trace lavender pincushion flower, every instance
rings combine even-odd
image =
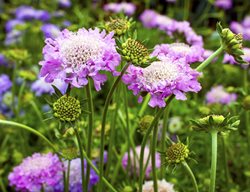
[[[52,24],[46,23],[48,24],[44,24],[41,28],[42,32],[43,31],[45,38],[55,38],[60,34],[60,30],[59,27],[53,24]]]
[[[58,0],[58,3],[60,7],[65,8],[69,8],[71,5],[71,1],[69,0]]]
[[[23,21],[16,19],[11,19],[13,20],[9,20],[5,25],[5,28],[6,32],[10,32],[11,31],[18,25],[22,25],[25,23]]]
[[[130,151],[130,159],[131,167],[129,167],[129,170],[133,171],[130,173],[134,173],[134,170],[138,176],[139,172],[139,162],[138,160],[140,156],[141,146],[137,146],[135,149],[137,157],[134,156],[134,153],[132,149]],[[144,166],[147,164],[147,160],[149,155],[150,155],[150,151],[149,147],[146,146],[144,152],[144,158],[143,162]],[[128,165],[128,153],[126,152],[123,157],[122,161],[122,165],[125,171]],[[152,167],[151,160],[149,160],[149,163],[146,170],[146,175],[147,179],[149,177],[152,170]],[[155,163],[156,168],[159,168],[161,164],[160,155],[161,154],[157,153],[155,155],[156,159],[156,163]],[[134,163],[135,161],[135,165]]]
[[[232,0],[216,0],[214,3],[215,6],[220,8],[223,9],[228,10],[226,9],[231,9],[232,7]]]
[[[85,86],[88,82],[89,77],[93,79],[96,90],[100,90],[102,85],[107,79],[106,75],[100,73],[100,71],[109,71],[113,73],[114,76],[120,74],[116,71],[115,67],[119,65],[121,59],[115,48],[115,41],[113,38],[113,33],[108,34],[104,31],[100,31],[99,29],[88,29],[83,28],[75,32],[71,32],[66,29],[61,32],[57,38],[53,39],[49,38],[45,40],[46,44],[43,50],[44,60],[40,62],[42,66],[40,73],[41,77],[45,77],[45,81],[52,83],[56,79],[61,79],[61,80],[71,84],[76,87],[80,87]]]
[[[27,21],[35,19],[40,20],[44,22],[48,21],[50,19],[50,15],[49,12],[48,12],[44,10],[37,10],[30,6],[29,6],[23,5],[25,6],[21,6],[17,8],[15,12],[16,18],[16,19],[20,20]]]
[[[31,192],[40,191],[42,186],[48,187],[52,187],[56,185],[60,181],[61,177],[61,173],[63,169],[63,166],[59,159],[57,155],[51,153],[45,154],[36,153],[29,157],[25,158],[19,166],[15,167],[8,177],[10,185],[15,187],[17,191],[29,191]]]
[[[186,44],[182,43],[173,43],[171,44],[162,44],[155,46],[154,50],[152,54],[153,56],[157,56],[161,55],[173,57],[175,59],[185,58],[187,63],[191,63],[201,61],[203,60],[203,56],[204,50],[202,47],[193,45],[194,46],[190,46]]]
[[[7,66],[8,64],[8,62],[6,58],[3,54],[0,53],[0,67],[2,65],[3,66]]]
[[[3,74],[1,75],[0,76],[0,96],[4,94],[6,92],[12,87],[12,83],[8,75],[4,74]]]
[[[133,14],[134,14],[135,10],[136,10],[136,6],[132,3],[122,2],[120,3],[109,3],[105,5],[104,6],[104,10],[106,11],[110,11],[116,13],[124,12],[124,13],[129,16]]]
[[[58,79],[56,79],[53,83],[49,83],[45,82],[44,78],[39,78],[39,79],[32,83],[31,86],[31,90],[34,91],[36,96],[41,96],[43,94],[47,93],[51,94],[54,93],[54,89],[53,89],[52,85],[56,86],[61,92],[63,94],[67,93],[66,92],[67,87],[68,85],[64,82]]]
[[[128,85],[128,89],[132,90],[134,95],[138,95],[141,93],[149,93],[151,97],[149,104],[152,107],[163,107],[166,105],[165,98],[173,94],[174,94],[177,100],[186,100],[185,92],[197,92],[201,90],[201,87],[197,79],[200,74],[196,71],[191,68],[184,58],[179,59],[175,59],[166,57],[159,56],[160,61],[156,61],[152,63],[148,67],[144,68],[130,66],[127,71],[123,78],[124,83]],[[139,101],[141,101],[143,97],[139,96]]]
[[[231,103],[232,102],[236,101],[237,97],[238,96],[234,93],[230,93],[226,92],[226,91],[222,85],[218,85],[220,86],[216,86],[211,89],[206,95],[206,99],[207,103],[211,104],[212,103],[217,103],[226,104],[226,105]]]
[[[175,192],[174,187],[174,185],[173,184],[168,182],[164,179],[163,180],[159,180],[157,181],[158,185],[158,191],[161,192]],[[142,187],[142,192],[154,192],[154,188],[153,181],[146,181]]]
[[[157,17],[158,13],[157,14],[154,10],[150,10],[148,9],[144,11],[140,16],[140,20],[145,27],[150,28],[156,27],[157,23],[156,24],[156,20],[155,18]]]

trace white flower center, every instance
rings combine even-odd
[[[184,43],[174,43],[169,45],[170,49],[177,53],[190,53],[190,46]]]
[[[158,61],[154,62],[149,66],[143,69],[143,73],[142,80],[147,85],[159,84],[161,82],[170,81],[174,80],[178,77],[179,69],[178,71],[178,66],[174,63],[171,62],[167,60],[165,61]]]
[[[62,55],[64,60],[64,64],[68,67],[75,69],[73,70],[77,70],[82,67],[81,66],[85,65],[87,61],[92,60],[98,59],[100,56],[102,52],[102,43],[95,38],[90,36],[86,36],[75,34],[73,34],[69,39],[65,40],[62,45],[60,51]]]
[[[37,171],[42,170],[40,169],[45,169],[51,165],[51,161],[46,157],[40,157],[38,158],[31,159],[27,161],[26,161],[24,165],[23,164],[23,168],[24,172]]]

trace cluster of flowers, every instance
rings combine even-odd
[[[103,7],[105,11],[109,11],[115,13],[123,13],[129,16],[133,15],[136,10],[136,6],[132,3],[124,2],[120,2],[122,3],[109,3],[105,5],[103,6],[105,7]]]
[[[186,21],[177,21],[164,15],[162,15],[158,13],[153,10],[146,10],[140,15],[140,19],[144,26],[148,28],[157,28],[166,32],[168,35],[173,36],[177,33],[177,34],[181,34],[184,35],[186,43],[190,45],[196,45],[202,47],[203,45],[203,40],[201,36],[197,35],[190,25],[190,23]]]
[[[242,21],[243,22],[240,22],[232,21],[230,25],[230,29],[234,32],[237,33],[241,33],[243,37],[244,40],[246,40],[250,41],[250,16],[246,16]]]
[[[15,186],[16,190],[21,191],[31,191],[29,192],[37,191],[41,191],[42,187],[46,191],[60,192],[64,192],[63,175],[63,171],[67,171],[68,167],[68,161],[61,162],[58,156],[54,154],[50,153],[46,154],[35,153],[30,157],[25,158],[20,165],[16,166],[10,174],[8,178],[10,186]],[[81,192],[82,188],[81,181],[82,183],[81,174],[81,160],[78,158],[70,161],[70,165],[69,186],[70,191]],[[92,188],[99,180],[98,175],[91,168],[90,175],[89,188]],[[86,168],[86,161],[84,161],[85,166]]]

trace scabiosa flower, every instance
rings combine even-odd
[[[57,79],[52,83],[48,83],[43,79],[45,78],[39,78],[39,79],[32,83],[31,86],[31,90],[36,93],[35,94],[36,96],[40,96],[47,93],[52,94],[54,93],[54,89],[53,89],[52,85],[56,86],[61,92],[63,94],[65,94],[68,85],[64,82],[58,79]]]
[[[17,191],[28,191],[32,192],[36,191],[40,191],[42,186],[48,187],[52,187],[56,185],[60,181],[61,177],[61,173],[63,169],[63,166],[59,159],[57,155],[51,153],[45,154],[36,153],[29,157],[28,157],[22,161],[22,162],[19,166],[15,167],[8,177],[10,185],[15,187]]]
[[[202,57],[204,50],[202,47],[198,46],[190,46],[184,43],[174,43],[170,44],[162,44],[155,46],[154,50],[152,54],[153,56],[157,56],[162,55],[169,57],[173,57],[175,59],[185,58],[185,59],[187,63],[191,63],[204,60],[203,59],[203,57]]]
[[[232,8],[232,0],[216,0],[214,3],[215,6],[220,8],[223,9],[227,10],[228,9]]]
[[[106,11],[110,11],[116,13],[124,12],[125,14],[129,16],[133,14],[134,14],[135,10],[136,10],[136,6],[132,3],[123,2],[121,3],[109,3],[105,5],[104,6],[104,10]]]
[[[8,75],[4,74],[3,74],[1,75],[0,76],[0,96],[2,95],[10,89],[12,85],[12,83]]]
[[[156,22],[155,18],[157,17],[158,13],[157,13],[153,10],[148,10],[150,9],[146,10],[140,15],[140,20],[145,27],[150,28],[156,27]]]
[[[206,100],[208,104],[213,103],[230,104],[232,102],[236,101],[237,97],[238,96],[234,93],[230,93],[226,92],[223,86],[221,85],[220,85],[213,87],[206,95]]]
[[[7,66],[8,64],[8,62],[4,55],[0,53],[0,66]]]
[[[139,162],[138,160],[140,156],[141,146],[137,146],[135,149],[137,157],[134,156],[134,153],[132,149],[130,151],[130,158],[131,168],[128,169],[132,171],[132,174],[134,170],[138,176],[139,172]],[[149,147],[146,146],[144,152],[144,158],[143,162],[144,166],[147,164],[147,160],[149,155],[150,155],[150,151]],[[128,153],[126,152],[123,157],[122,162],[123,168],[126,169],[128,165]],[[151,160],[149,160],[149,163],[146,170],[146,177],[150,177],[149,176],[152,170],[152,167]],[[156,158],[156,168],[159,168],[161,164],[160,158],[160,154],[158,153],[155,154]]]
[[[238,34],[238,33],[242,34],[244,40],[248,40],[249,42],[250,38],[250,16],[246,16],[242,21],[243,22],[239,22],[233,21],[230,23],[230,28],[234,33]]]
[[[83,28],[75,32],[71,32],[66,29],[61,32],[57,38],[53,39],[49,38],[45,40],[46,44],[43,50],[44,60],[40,62],[42,66],[40,73],[41,76],[44,77],[46,82],[52,82],[56,79],[60,79],[66,82],[71,84],[76,87],[82,87],[88,83],[88,77],[91,77],[93,79],[96,90],[100,90],[102,85],[107,79],[106,75],[98,73],[103,70],[112,72],[114,76],[119,73],[114,69],[120,62],[120,55],[116,51],[115,45],[115,41],[112,37],[113,33],[106,34],[106,32],[98,29],[88,29]]]
[[[45,24],[41,27],[41,31],[42,30],[45,37],[46,38],[50,38],[54,39],[55,38],[60,34],[60,30],[59,27],[53,24]]]
[[[16,18],[16,19],[21,20],[27,21],[35,19],[40,20],[44,22],[48,21],[50,19],[50,15],[47,11],[43,10],[37,10],[30,6],[21,6],[17,8],[15,12]]]
[[[159,180],[157,181],[158,187],[158,192],[175,192],[174,189],[174,188],[173,184],[168,182],[164,179],[163,180]],[[145,192],[154,192],[154,188],[153,181],[146,181],[142,187],[142,191]]]
[[[23,21],[15,19],[11,19],[13,20],[9,20],[5,25],[5,29],[7,33],[11,31],[18,25],[22,25],[25,23]]]
[[[65,8],[69,8],[71,5],[71,1],[69,0],[58,0],[58,3],[60,7]]]
[[[81,160],[82,159],[79,158],[71,160],[70,164],[70,168],[69,185],[70,191],[75,192],[82,192],[82,181],[81,176],[82,178],[81,171]],[[90,190],[99,180],[99,176],[95,173],[93,169],[90,169],[90,179],[88,185]],[[61,181],[59,185],[54,188],[57,189],[62,189],[58,191],[63,191],[63,182]],[[65,170],[67,170],[68,166],[68,161],[65,161],[64,164]],[[86,170],[87,162],[85,161],[84,160],[84,166],[86,172]]]
[[[137,95],[141,93],[148,93],[152,96],[148,104],[152,107],[165,107],[165,98],[173,94],[175,95],[177,100],[186,100],[185,92],[196,92],[200,91],[201,87],[197,79],[200,74],[189,66],[183,58],[181,59],[175,60],[171,58],[163,57],[159,57],[160,61],[156,61],[152,63],[148,67],[144,68],[129,66],[127,74],[123,75],[123,80],[125,84],[127,84],[129,89],[132,90],[134,95]],[[141,101],[143,97],[139,96],[139,101]]]

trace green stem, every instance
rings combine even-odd
[[[222,45],[217,49],[217,50],[204,61],[195,69],[200,72],[208,65],[208,64],[212,62],[213,59],[223,52],[224,49]]]
[[[229,172],[228,165],[226,146],[226,139],[224,135],[222,138],[221,136],[222,142],[222,146],[223,156],[224,166],[224,170],[226,182],[226,186],[228,189],[228,187],[230,183],[230,176]]]
[[[91,90],[90,79],[89,80],[88,78],[89,82],[86,86],[86,91],[88,102],[88,109],[90,112],[88,122],[89,122],[88,129],[88,133],[87,138],[88,136],[87,142],[88,140],[87,147],[87,154],[89,157],[91,156],[92,140],[93,125],[94,119],[94,108],[93,103]],[[90,177],[90,166],[91,165],[87,164],[86,179],[86,184],[84,190],[84,191],[88,191],[88,185]]]
[[[131,63],[126,63],[121,72],[121,73],[117,78],[111,88],[108,94],[104,105],[102,123],[101,132],[101,136],[100,153],[100,177],[104,176],[103,175],[103,171],[104,161],[103,163],[104,148],[105,130],[106,120],[108,109],[108,107],[111,101],[112,97],[113,94],[121,79],[123,75],[126,71],[126,70],[130,64]],[[98,191],[102,192],[102,180],[100,180],[98,187]]]
[[[195,192],[199,192],[197,182],[195,177],[191,169],[185,160],[184,162],[183,160],[182,164],[183,166],[186,170],[190,177],[191,177],[194,188],[194,190]]]
[[[18,95],[18,101],[17,108],[16,112],[19,117],[19,115],[21,104],[22,98],[21,98],[24,91],[24,89],[26,85],[26,81],[24,79],[23,82],[20,88]]]
[[[174,97],[174,95],[171,95],[166,102],[166,107],[164,108],[160,108],[151,124],[143,138],[143,140],[141,146],[140,156],[139,167],[140,167],[139,172],[139,192],[142,192],[142,186],[144,177],[143,168],[144,151],[146,144],[152,130],[157,123],[160,118],[162,115],[165,109],[172,100]]]
[[[2,191],[3,192],[7,192],[6,188],[5,187],[1,176],[0,179],[0,188]]]
[[[167,129],[167,123],[170,111],[170,106],[164,111],[163,120],[163,125],[161,139],[161,150],[162,152],[166,151],[166,147],[165,140]],[[164,162],[163,164],[161,165],[160,174],[161,179],[163,179],[165,177],[166,165]],[[164,155],[161,155],[161,162],[163,162],[165,161],[165,159]]]
[[[70,165],[71,161],[69,159],[68,162],[67,173],[65,187],[65,192],[69,192],[69,187],[70,173]]]
[[[83,149],[80,136],[78,131],[77,128],[74,127],[74,129],[76,136],[79,149],[81,162],[81,172],[82,186],[82,190],[85,189],[85,185],[84,174],[84,160]]]
[[[148,103],[150,99],[150,94],[147,94],[146,97],[145,97],[140,110],[138,114],[139,119],[140,118],[140,116],[141,118],[144,113],[148,105]]]
[[[91,158],[90,160],[86,153],[83,149],[81,143],[80,136],[76,128],[74,129],[77,137],[77,141],[79,146],[80,151],[80,155],[81,159],[85,158],[87,162],[91,167],[97,174],[97,176],[98,174],[100,178],[107,186],[112,192],[118,192],[103,176],[101,178],[100,173],[91,160]]]
[[[152,153],[151,158],[152,167],[153,183],[154,191],[158,191],[158,187],[157,182],[158,182],[155,163],[156,163],[156,159],[155,157],[157,144],[158,132],[158,120],[155,126],[154,126],[152,138],[151,151],[151,155]]]
[[[183,20],[188,20],[189,16],[189,15],[190,9],[189,11],[190,7],[190,0],[184,0],[184,11]]]
[[[215,192],[216,178],[216,174],[217,158],[217,138],[218,132],[216,131],[211,131],[212,142],[212,146],[211,150],[212,148],[211,165],[211,170],[210,183],[209,192]]]
[[[0,120],[0,125],[4,125],[16,127],[16,128],[20,128],[28,131],[36,135],[42,139],[50,145],[55,152],[57,152],[57,148],[54,145],[54,144],[49,141],[44,135],[32,128],[28,126],[18,123],[10,121],[2,120]],[[6,128],[8,128],[7,126]]]

